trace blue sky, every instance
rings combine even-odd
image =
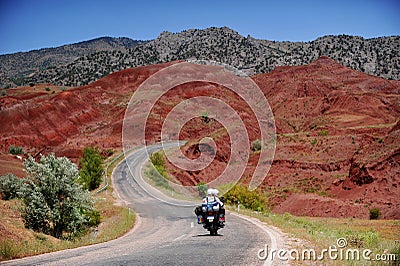
[[[164,30],[176,32],[192,28],[207,28],[213,26],[227,26],[237,31],[244,36],[250,35],[256,38],[281,41],[310,41],[322,36],[330,34],[345,34],[361,36],[367,38],[394,35],[400,35],[400,1],[391,0],[329,1],[319,1],[315,0],[305,1],[287,1],[283,0],[267,1],[226,1],[222,0],[176,1],[159,1],[155,0],[129,1],[122,1],[118,0],[106,1],[72,0],[68,1],[46,0],[0,0],[0,54],[10,53],[63,45],[91,39],[102,36],[123,37],[129,37],[135,39],[154,39]]]

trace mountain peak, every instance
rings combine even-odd
[[[309,64],[309,66],[323,66],[327,68],[344,68],[346,67],[335,60],[327,56],[320,56],[319,58]]]

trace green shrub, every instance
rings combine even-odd
[[[260,140],[258,139],[252,142],[252,149],[254,152],[259,151],[261,150],[262,146],[262,144]]]
[[[1,92],[1,96],[7,96],[7,92],[4,88]]]
[[[380,215],[380,210],[377,208],[372,208],[374,209],[370,209],[370,218],[371,220],[378,219]]]
[[[328,130],[320,130],[319,132],[318,130],[318,135],[321,136],[327,136],[328,134]]]
[[[15,198],[18,198],[22,183],[22,179],[19,178],[12,174],[9,174],[4,176],[0,176],[0,191],[3,200],[7,200]]]
[[[85,224],[90,227],[96,226],[100,224],[101,220],[101,216],[99,212],[100,211],[98,211],[94,209],[90,209],[92,210],[87,210],[85,213],[86,218],[87,216],[87,222]]]
[[[150,155],[150,159],[152,163],[155,167],[164,166],[164,160],[162,154],[158,152],[155,152]]]
[[[24,165],[29,178],[24,179],[21,189],[21,195],[24,205],[22,209],[22,215],[26,227],[38,232],[49,234],[57,238],[70,238],[81,235],[87,227],[87,223],[95,224],[98,218],[96,213],[93,208],[93,204],[90,199],[88,191],[83,189],[77,182],[79,178],[79,172],[75,164],[65,157],[57,158],[52,154],[46,156],[42,156],[38,163],[31,157],[24,161]]]
[[[18,155],[23,153],[23,148],[21,146],[17,146],[11,145],[9,148],[9,153],[14,155]]]
[[[152,168],[150,165],[150,168],[146,173],[149,178],[155,183],[155,186],[162,187],[169,190],[172,189],[169,184],[167,171],[164,165],[164,160],[162,152],[155,152],[150,155],[150,160],[152,164]]]
[[[247,187],[242,185],[235,185],[234,187],[225,194],[225,200],[227,204],[234,205],[238,204],[238,201],[245,208],[257,211],[262,211],[266,208],[267,202],[265,198],[259,193],[255,190],[253,191],[249,191]]]
[[[204,182],[200,182],[196,187],[198,191],[199,195],[199,196],[203,198],[207,196],[207,193],[208,187]]]
[[[316,138],[314,138],[311,143],[312,145],[316,145],[318,141]]]
[[[47,88],[46,86],[45,91],[49,92],[51,90],[48,86]]]
[[[163,154],[160,152],[156,152],[150,155],[150,159],[154,167],[154,168],[159,174],[160,175],[167,180],[168,180],[168,175],[166,169],[164,165],[164,161]]]
[[[376,246],[379,242],[379,235],[375,232],[371,230],[365,233],[364,236],[365,243],[367,247],[372,247]]]
[[[103,174],[103,170],[102,163],[103,165],[103,160],[99,153],[98,149],[93,147],[85,147],[83,150],[83,156],[80,160],[80,172],[79,170],[80,178],[80,182],[83,186],[85,188],[89,190],[93,190],[99,187],[102,181]]]

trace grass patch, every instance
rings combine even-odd
[[[177,189],[176,186],[173,186],[173,182],[168,179],[164,177],[156,170],[154,166],[151,162],[147,162],[143,168],[142,175],[145,182],[156,188],[165,195],[169,197],[181,200],[194,200],[193,195],[190,194],[190,191],[187,191],[183,188]]]
[[[241,208],[240,213],[249,216],[258,218],[261,221],[279,228],[290,236],[306,240],[313,246],[301,247],[302,248],[314,248],[317,252],[336,244],[337,238],[345,238],[348,243],[348,248],[359,248],[360,251],[367,248],[372,250],[373,254],[396,254],[398,259],[400,258],[400,221],[396,220],[368,220],[348,218],[349,219],[309,217],[300,217],[294,216],[288,213],[282,214],[272,214],[268,212],[263,213]],[[322,264],[331,263],[335,265],[340,265],[347,262],[343,260],[335,262],[326,259]],[[362,260],[358,262],[354,261],[348,261],[347,263],[353,265],[362,265],[367,262]],[[233,211],[237,210],[229,205],[227,208]],[[397,260],[393,265],[399,265]]]
[[[154,153],[150,155],[151,166],[147,167],[147,171],[146,169],[145,174],[150,180],[152,185],[162,189],[171,191],[173,190],[171,186],[169,184],[169,176],[168,176],[166,168],[164,164],[164,153],[160,151],[161,152],[154,152]]]

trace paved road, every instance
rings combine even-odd
[[[208,232],[196,223],[196,218],[193,212],[194,206],[179,206],[174,204],[190,204],[190,202],[184,202],[168,198],[164,195],[144,182],[140,175],[142,165],[146,160],[146,149],[140,149],[131,154],[115,168],[113,175],[113,184],[118,197],[138,214],[137,223],[132,231],[121,238],[108,242],[85,247],[51,253],[7,262],[6,265],[140,265],[256,265],[270,264],[269,259],[265,262],[258,259],[257,252],[267,244],[271,247],[279,248],[282,244],[282,240],[279,234],[273,230],[265,227],[255,220],[243,218],[228,212],[226,227],[220,230],[218,236],[210,236]],[[152,150],[160,149],[160,146],[152,146]],[[132,170],[133,176],[129,170],[128,164]],[[177,144],[171,142],[171,147]]]

